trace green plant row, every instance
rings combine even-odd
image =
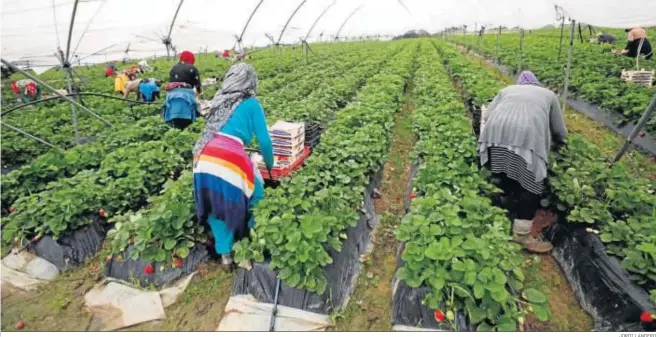
[[[55,239],[71,231],[91,224],[100,217],[140,208],[145,203],[147,196],[157,193],[169,176],[190,163],[191,157],[191,146],[198,136],[198,128],[190,128],[182,132],[176,129],[170,129],[161,140],[129,145],[116,150],[104,158],[97,171],[88,170],[82,171],[70,178],[61,179],[50,184],[47,189],[41,192],[19,198],[15,203],[16,211],[3,219],[3,240],[6,244],[16,240],[29,239],[51,234]]]
[[[45,189],[48,183],[60,178],[73,176],[81,170],[97,168],[104,156],[120,147],[137,142],[160,139],[168,128],[162,121],[160,116],[151,116],[145,118],[134,125],[110,130],[100,135],[100,140],[74,147],[64,153],[54,150],[38,157],[30,163],[4,176],[2,180],[2,206],[7,211],[18,197],[31,193],[35,193]],[[269,91],[264,93],[264,101],[273,103],[273,106],[281,106],[291,98],[288,88],[293,89],[303,88],[302,93],[295,96],[300,98],[308,94],[307,88],[316,88],[320,82],[338,75],[342,64],[354,67],[354,63],[344,63],[347,59],[352,59],[353,54],[345,54],[343,59],[337,57],[320,61],[313,66],[332,70],[320,73],[316,73],[306,79],[296,80],[298,76],[297,71],[276,76],[262,81],[263,86],[272,87]],[[268,84],[274,80],[287,79],[294,83],[287,87],[275,89]],[[298,71],[306,74],[312,70],[301,66]],[[265,102],[264,107],[267,112],[272,110]]]
[[[179,180],[167,183],[162,195],[150,198],[149,207],[136,212],[126,212],[109,221],[115,222],[115,228],[107,234],[111,244],[112,255],[120,255],[131,243],[136,247],[131,252],[131,258],[135,259],[139,258],[148,261],[168,261],[174,256],[185,258],[193,244],[204,244],[206,240],[203,227],[196,221],[192,182],[193,176],[190,172],[184,172]],[[348,82],[353,83],[361,78],[371,76],[369,71],[390,59],[392,52],[381,49],[372,54],[369,62],[363,62],[350,69],[353,75],[345,78],[331,78],[327,83]],[[268,119],[272,120],[279,119],[290,120],[280,112],[275,110],[267,111]],[[288,99],[284,94],[276,98],[272,94],[270,102],[282,101]],[[273,190],[267,189],[267,198],[269,198]],[[340,98],[332,98],[325,95],[320,97],[336,100]],[[300,100],[303,98],[297,95],[296,99]],[[309,77],[315,76],[311,72]],[[320,110],[314,113],[321,114]]]
[[[62,148],[70,147],[75,138],[70,105],[62,101],[53,101],[15,111],[3,117],[3,121],[44,139]],[[299,52],[286,51],[274,57],[271,51],[263,51],[259,56],[249,61],[256,67],[260,80],[265,80],[260,91],[263,95],[279,89],[281,83],[293,82],[301,76],[303,68],[307,71],[313,69],[313,66],[301,64],[301,56]],[[83,97],[85,104],[94,111],[114,124],[117,128],[131,124],[143,117],[158,113],[159,105],[129,107],[128,103],[95,97]],[[10,166],[21,165],[48,151],[47,147],[9,129],[3,129],[2,144],[3,165]],[[87,78],[88,82],[84,87],[84,91],[108,94],[113,94],[114,78],[104,78],[104,65],[76,68],[76,72]],[[216,76],[220,78],[229,66],[231,62],[218,58],[203,56],[198,58],[197,65],[203,77]],[[78,125],[81,137],[95,136],[106,131],[108,126],[78,108]],[[141,76],[168,79],[168,72],[176,61],[159,60],[151,63],[158,70]],[[357,54],[356,48],[351,47],[335,56],[339,59],[349,57],[354,59]],[[41,78],[65,78],[63,71],[53,71],[45,75]],[[331,58],[313,60],[329,68],[336,62]],[[205,90],[204,97],[211,98],[220,86],[216,85]],[[292,76],[286,73],[293,70],[296,74]]]
[[[466,312],[470,324],[476,325],[478,331],[516,331],[518,324],[523,324],[524,307],[530,307],[539,319],[546,320],[550,314],[543,294],[533,289],[523,289],[522,257],[519,246],[511,241],[508,235],[510,224],[504,210],[493,206],[489,196],[498,189],[489,183],[485,173],[479,171],[475,140],[472,134],[471,122],[459,97],[432,46],[427,45],[419,58],[419,68],[416,74],[414,91],[416,102],[413,118],[413,128],[419,139],[414,151],[420,166],[413,184],[417,197],[411,203],[411,212],[405,216],[395,236],[405,244],[402,254],[403,266],[397,270],[397,277],[413,288],[427,286],[429,290],[422,303],[430,308],[446,312],[445,328],[455,329],[455,312]]]
[[[571,134],[568,138],[568,146],[557,153],[552,153],[550,160],[550,189],[552,193],[549,199],[551,207],[565,213],[570,224],[579,224],[600,230],[600,239],[604,243],[608,253],[620,258],[622,267],[629,271],[635,281],[651,293],[652,300],[656,301],[656,183],[632,175],[628,169],[619,162],[609,169],[599,148],[589,142],[581,135]],[[459,71],[462,78],[472,77],[481,78],[488,77],[489,81],[461,81],[465,91],[478,97],[477,101],[484,101],[492,98],[484,88],[493,85],[490,73],[485,74],[485,69],[475,64],[468,66],[465,58],[452,48],[446,46],[440,50],[449,60],[450,67]]]
[[[363,194],[372,177],[382,166],[386,158],[395,114],[398,110],[413,59],[415,48],[406,48],[366,83],[356,96],[355,100],[337,114],[322,137],[322,142],[307,161],[305,167],[292,178],[284,180],[279,188],[269,192],[268,196],[255,209],[255,229],[251,231],[251,237],[235,244],[235,261],[252,261],[263,262],[265,252],[271,255],[270,267],[279,271],[278,276],[289,286],[323,294],[328,285],[322,268],[332,263],[329,251],[341,251],[341,240],[347,239],[345,229],[357,224]]]
[[[656,88],[647,88],[626,83],[620,77],[623,69],[635,69],[635,59],[611,54],[609,45],[588,44],[587,37],[582,44],[577,38],[574,43],[569,88],[570,93],[605,109],[623,114],[627,120],[635,122],[640,118],[656,92]],[[544,84],[555,90],[562,92],[564,80],[567,50],[567,40],[563,44],[562,56],[558,58],[559,42],[559,30],[545,29],[526,34],[523,43],[522,61],[523,69],[531,69]],[[501,34],[499,57],[501,63],[516,70],[519,62],[519,34]],[[450,38],[467,46],[488,57],[496,57],[496,34],[488,34],[480,41],[474,40],[470,37],[454,36]],[[626,33],[617,31],[618,40],[616,48],[621,49],[626,45]],[[651,69],[656,68],[656,60],[641,60],[640,68]],[[656,130],[656,118],[652,118],[647,128],[650,132]]]

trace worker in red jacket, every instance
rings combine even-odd
[[[230,51],[226,49],[223,53],[222,56],[225,59],[229,59],[230,55]]]

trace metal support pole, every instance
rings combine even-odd
[[[656,93],[653,97],[651,102],[643,114],[643,115],[628,137],[625,143],[610,164],[611,166],[615,163],[619,161],[628,149],[629,145],[633,142],[634,139],[644,126],[651,117],[653,113],[656,108]]]
[[[517,74],[521,73],[522,69],[523,55],[523,46],[524,36],[525,34],[523,29],[520,29],[520,41],[519,48],[518,65]]]
[[[582,33],[581,23],[579,21],[578,26],[578,30],[581,44],[582,43],[584,42],[583,38]]]
[[[499,56],[500,50],[500,44],[501,26],[499,26],[496,39],[496,63],[499,64],[500,64],[500,54]]]
[[[281,285],[281,279],[277,277],[276,283],[276,287],[274,297],[274,305],[272,311],[270,322],[269,332],[271,332],[275,331],[275,325],[276,317],[278,309],[278,303],[279,293]]]
[[[28,133],[20,129],[0,121],[0,125],[4,126],[12,130],[32,139],[44,144],[50,147],[57,149],[61,151],[61,149],[46,141],[42,139]]]
[[[72,115],[73,125],[74,123],[75,139],[76,145],[79,145],[80,141],[80,137],[79,133],[77,115],[75,105],[71,105]],[[73,93],[73,82],[70,65],[69,64],[66,68],[67,81],[68,93],[71,94]]]
[[[56,95],[61,97],[77,107],[90,114],[110,126],[114,126],[110,122],[99,116],[84,106],[80,104],[76,101],[60,93],[54,88],[29,73],[22,70],[12,64],[4,59],[5,58],[0,58],[0,61],[8,67],[20,73],[24,76],[34,81],[45,88],[50,90],[56,94]]]
[[[559,46],[558,56],[558,60],[560,59],[562,50],[562,43],[564,31],[564,24],[565,18],[564,16],[561,20],[561,30]]]
[[[566,102],[568,94],[569,79],[571,68],[571,61],[575,30],[576,22],[575,20],[572,20],[570,30],[570,40],[568,48],[567,63],[565,76],[564,83],[564,89],[562,99],[561,109],[564,111],[565,110]]]

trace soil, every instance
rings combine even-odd
[[[63,273],[54,281],[34,291],[25,292],[2,285],[2,331],[15,331],[17,321],[25,321],[24,331],[86,331],[93,330],[93,317],[84,305],[84,295],[96,284],[102,280],[102,268],[98,262],[99,258],[95,258],[91,262]],[[199,271],[185,291],[172,306],[165,309],[167,320],[151,322],[124,329],[124,331],[216,331],[232,289],[232,274],[222,270],[217,263],[210,262],[200,266]]]
[[[375,200],[375,212],[382,215],[382,220],[375,230],[373,243],[374,247],[372,254],[361,257],[365,264],[358,280],[355,292],[346,308],[342,312],[334,313],[332,317],[335,322],[334,331],[390,331],[392,327],[391,317],[392,303],[392,282],[396,269],[396,254],[399,243],[395,238],[394,232],[398,227],[405,212],[404,205],[406,187],[410,174],[410,156],[415,140],[412,130],[412,113],[414,109],[412,96],[408,93],[404,98],[404,103],[396,118],[394,133],[394,138],[391,145],[390,156],[384,168],[382,185],[379,189],[382,194],[381,198]]]

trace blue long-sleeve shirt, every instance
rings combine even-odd
[[[269,133],[266,118],[262,106],[256,98],[252,97],[241,102],[235,109],[233,113],[225,125],[221,128],[220,132],[240,138],[246,147],[251,144],[254,134],[259,143],[262,156],[266,166],[270,170],[273,166],[274,162],[272,142]]]

